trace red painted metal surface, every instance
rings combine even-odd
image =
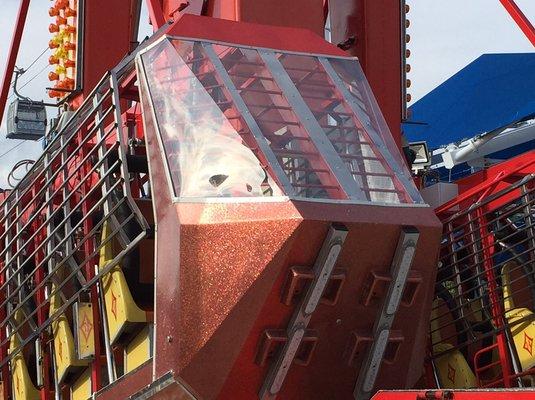
[[[405,207],[287,201],[220,202],[216,201],[173,202],[159,138],[152,128],[152,118],[145,108],[145,137],[151,170],[151,183],[157,229],[156,252],[157,274],[155,316],[157,323],[154,364],[156,378],[171,372],[176,379],[182,381],[203,399],[253,399],[257,396],[274,358],[257,353],[268,331],[285,329],[296,304],[286,305],[281,296],[293,266],[312,266],[331,222],[344,223],[350,231],[339,264],[346,277],[342,286],[333,297],[339,299],[334,305],[322,304],[311,321],[309,342],[316,343],[302,363],[291,368],[279,397],[286,399],[351,398],[358,369],[363,360],[363,349],[345,354],[346,347],[355,335],[365,330],[367,337],[373,336],[372,328],[383,293],[368,294],[369,300],[365,305],[360,298],[374,271],[386,276],[399,235],[401,225],[417,225],[421,235],[414,265],[424,283],[400,310],[394,329],[403,333],[394,338],[399,343],[399,352],[382,365],[378,387],[410,387],[420,378],[427,331],[427,320],[434,283],[436,248],[440,228],[431,209],[423,207]],[[268,27],[186,15],[169,30],[171,35],[230,41],[262,47],[341,54],[340,50],[321,41],[318,37],[298,29]],[[289,33],[301,47],[282,38]],[[271,35],[251,36],[254,29]],[[265,358],[269,360],[260,366],[254,361]],[[415,368],[401,368],[408,364]]]
[[[456,206],[466,207],[472,204],[477,199],[481,199],[491,195],[502,189],[511,183],[519,180],[519,178],[535,171],[535,150],[519,156],[469,176],[458,181],[459,191],[460,195],[436,209],[437,215],[444,215]]]
[[[438,238],[433,214],[411,209],[385,209],[362,206],[294,204],[192,204],[172,205],[164,200],[167,183],[163,176],[152,183],[160,195],[155,198],[158,233],[157,260],[159,275],[166,278],[157,282],[156,306],[158,326],[155,363],[157,377],[171,370],[205,399],[253,399],[261,386],[269,365],[260,366],[254,363],[263,333],[267,329],[284,329],[293,309],[281,303],[281,293],[287,281],[289,267],[296,265],[311,265],[330,221],[345,222],[350,229],[346,252],[339,261],[347,276],[336,307],[322,306],[313,320],[313,328],[318,331],[318,343],[308,367],[292,367],[280,398],[297,399],[350,398],[358,366],[363,359],[346,360],[343,353],[353,331],[366,330],[373,325],[377,304],[376,298],[369,307],[360,305],[358,293],[362,293],[371,267],[382,268],[387,265],[398,234],[398,224],[409,223],[419,216],[418,226],[423,236],[415,264],[426,282],[433,280],[434,244]],[[414,306],[400,309],[396,328],[404,332],[404,350],[392,365],[384,364],[378,382],[379,387],[410,387],[418,380],[421,369],[420,355],[424,354],[427,320],[432,289],[428,285],[417,296]],[[400,366],[408,364],[415,368],[404,369]],[[375,246],[380,239],[381,249]],[[178,245],[169,246],[171,240]]]
[[[535,28],[531,22],[522,11],[519,7],[514,0],[500,0],[500,4],[501,3],[530,42],[535,48]]]
[[[0,87],[0,125],[1,125],[4,113],[12,78],[23,32],[27,14],[30,3],[30,0],[21,0],[19,9],[15,24],[13,37],[12,38],[11,43],[6,62],[2,84]]]
[[[349,47],[348,52],[358,57],[392,134],[399,146],[401,142],[400,131],[402,112],[401,94],[402,90],[401,72],[403,67],[402,62],[401,39],[401,27],[402,13],[400,0],[330,0],[329,4],[331,19],[332,39],[333,43],[342,43],[353,37],[355,43]]]
[[[166,19],[162,9],[162,5],[160,0],[148,0],[147,3],[149,14],[150,21],[153,27],[154,32],[155,31],[165,24]]]
[[[347,57],[347,53],[335,46],[325,41],[321,37],[306,29],[290,27],[277,27],[266,25],[260,25],[255,23],[239,22],[202,16],[187,14],[169,28],[166,33],[170,36],[197,39],[213,40],[223,43],[231,43],[260,48],[278,49],[292,52],[296,52]]]
[[[462,391],[438,390],[423,390],[415,391],[403,391],[399,392],[391,391],[379,391],[371,400],[533,400],[534,393],[530,391],[498,390],[466,390]]]
[[[131,36],[135,30],[135,20],[132,16],[133,3],[137,0],[128,0],[127,4],[122,0],[109,0],[104,3],[96,1],[86,1],[84,13],[84,43],[82,60],[83,64],[82,92],[74,97],[70,102],[74,109],[78,108],[83,101],[94,88],[104,74],[118,64],[121,59],[130,52],[132,44],[138,39]]]

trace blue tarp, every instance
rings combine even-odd
[[[535,53],[518,53],[514,54],[486,54],[478,58],[411,106],[409,122],[403,125],[404,132],[409,141],[426,140],[432,149],[502,127],[519,120],[535,117]]]

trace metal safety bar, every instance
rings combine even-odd
[[[120,105],[119,84],[134,68],[132,56],[127,65],[121,64],[121,69],[107,73],[65,126],[52,140],[32,168],[7,197],[0,211],[0,348],[5,356],[0,362],[0,367],[10,364],[14,358],[34,353],[38,361],[35,369],[29,369],[30,376],[34,377],[38,389],[49,394],[60,387],[56,371],[58,361],[50,342],[53,322],[65,315],[72,317],[73,305],[79,301],[89,301],[94,309],[93,334],[97,355],[90,365],[93,375],[92,390],[100,389],[100,356],[99,345],[102,340],[107,358],[107,384],[116,379],[104,302],[102,297],[101,278],[110,272],[146,235],[148,226],[130,193],[130,176],[126,159],[127,146]],[[101,249],[114,243],[113,258],[97,268]],[[51,313],[51,300],[56,297],[61,300]],[[111,227],[103,238],[103,228],[105,224]]]
[[[490,193],[493,187],[488,185],[472,195],[475,202],[471,203],[467,197],[464,202],[453,202],[450,208],[442,208],[438,214],[444,225],[435,293],[435,300],[432,311],[430,335],[431,358],[435,361],[454,353],[459,357],[463,357],[477,379],[478,385],[485,387],[531,385],[530,381],[523,378],[535,371],[535,349],[532,344],[535,337],[535,222],[535,174],[527,174],[522,178],[494,193]]]

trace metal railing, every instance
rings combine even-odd
[[[8,364],[20,353],[26,358],[35,385],[48,393],[51,389],[49,375],[55,368],[52,346],[52,323],[62,316],[73,319],[73,305],[80,301],[89,301],[93,306],[95,358],[90,368],[96,371],[100,368],[100,343],[104,343],[109,383],[115,379],[111,346],[107,337],[105,305],[102,299],[101,278],[120,262],[146,234],[147,224],[130,195],[130,176],[126,162],[126,137],[123,129],[118,84],[125,74],[124,70],[120,77],[113,72],[107,73],[65,126],[48,145],[42,155],[5,200],[0,211],[0,340],[2,379],[7,385],[9,373]],[[105,265],[99,265],[99,254],[102,248],[112,241],[115,246],[114,258]],[[60,297],[60,305],[50,312],[51,298]],[[102,231],[106,223],[112,232],[103,238]],[[54,388],[60,386],[54,373]],[[37,362],[29,362],[33,355]]]
[[[432,359],[436,360],[455,352],[463,356],[475,375],[479,387],[524,386],[529,384],[523,377],[530,375],[535,364],[535,350],[530,340],[535,330],[535,265],[535,175],[529,174],[493,194],[488,195],[493,187],[484,188],[463,202],[455,202],[438,212],[444,226],[430,330]],[[501,183],[498,179],[493,185]]]

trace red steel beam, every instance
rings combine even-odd
[[[20,6],[17,18],[9,52],[0,93],[0,125],[1,125],[6,104],[12,77],[18,53],[23,32],[27,14],[31,0],[21,0]]]
[[[515,2],[514,0],[500,0],[500,2],[511,16],[516,23],[526,36],[535,48],[535,29],[531,22],[525,15]]]
[[[492,390],[443,390],[431,389],[433,390],[391,391],[380,391],[372,397],[372,400],[441,400],[445,399],[460,400],[531,400],[533,397],[533,392],[528,390],[510,390],[504,389]]]
[[[153,31],[156,32],[160,27],[164,25],[166,21],[164,16],[163,11],[162,5],[160,0],[149,0],[145,3],[147,4],[150,20],[153,27]]]

